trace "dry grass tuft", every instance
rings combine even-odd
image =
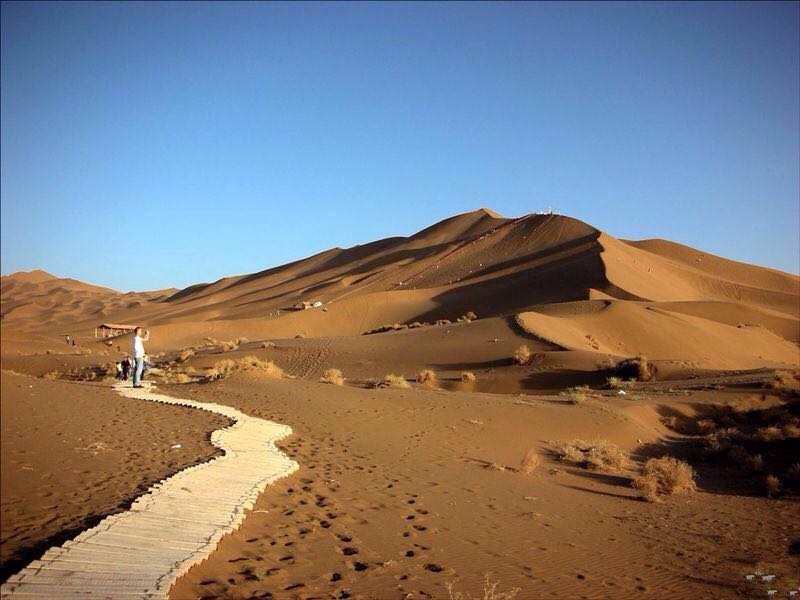
[[[238,344],[233,341],[225,341],[220,343],[220,348],[222,352],[234,351],[238,349]]]
[[[54,370],[44,374],[42,378],[49,380],[54,380],[59,378],[60,374],[59,372]]]
[[[540,456],[536,450],[532,448],[527,451],[520,463],[520,472],[529,475],[533,473],[540,464],[541,462]]]
[[[430,385],[434,385],[436,383],[437,379],[436,375],[434,371],[429,369],[423,369],[418,371],[416,375],[416,379],[417,383]]]
[[[604,471],[617,471],[626,467],[629,462],[629,458],[626,452],[615,445],[603,440],[596,440],[586,454],[586,466],[588,469]]]
[[[410,385],[403,376],[399,375],[391,374],[387,374],[384,379],[376,384],[376,387],[383,388],[393,387],[400,388],[410,388]]]
[[[581,440],[574,440],[571,442],[563,442],[557,445],[555,449],[556,456],[561,462],[571,463],[583,466],[586,459],[584,449],[590,445]]]
[[[178,373],[174,376],[173,381],[174,383],[183,384],[188,383],[192,381],[192,378],[187,375],[188,374],[182,373]]]
[[[629,458],[626,452],[615,445],[605,440],[599,439],[591,443],[580,440],[575,440],[558,444],[555,449],[556,458],[563,462],[572,463],[587,469],[602,471],[619,471],[628,465]]]
[[[321,379],[321,382],[325,383],[329,383],[334,385],[341,386],[344,384],[344,379],[341,370],[334,368],[330,368],[325,370]]]
[[[640,381],[646,382],[655,380],[656,370],[655,366],[643,355],[639,355],[635,357],[623,360],[616,365],[613,369],[619,378]]]
[[[464,593],[454,590],[454,582],[449,582],[445,585],[448,591],[448,600],[513,600],[521,590],[521,588],[513,588],[505,592],[498,591],[497,588],[500,582],[491,580],[490,574],[486,574],[484,580],[483,597],[476,597],[468,592]]]
[[[461,381],[465,383],[473,383],[476,381],[476,377],[474,373],[470,371],[465,371],[461,373]]]
[[[207,371],[204,380],[205,382],[225,379],[237,371],[256,370],[268,376],[278,378],[286,376],[281,368],[270,361],[262,360],[255,356],[247,356],[236,361],[229,359],[218,361]]]
[[[236,363],[230,359],[226,359],[215,362],[214,365],[206,372],[206,380],[211,381],[224,379],[230,376],[236,370]]]
[[[767,475],[764,480],[764,484],[767,495],[770,497],[777,495],[781,488],[781,483],[779,478],[773,475]]]
[[[507,469],[505,466],[498,463],[492,462],[493,463],[488,463],[486,466],[487,469],[502,472],[506,471]]]
[[[259,359],[258,357],[250,355],[240,359],[236,363],[236,367],[240,370],[257,370],[271,377],[281,378],[285,376],[284,371],[278,366],[271,361]]]
[[[559,393],[559,396],[565,398],[570,404],[579,405],[584,403],[588,400],[591,389],[587,386],[570,387]]]
[[[519,365],[527,365],[530,361],[533,355],[527,345],[520,345],[514,352],[512,356],[515,363]]]
[[[645,464],[641,475],[632,481],[632,486],[639,491],[642,498],[650,502],[658,502],[661,495],[672,495],[690,493],[696,490],[696,485],[694,479],[694,470],[684,461],[671,457],[650,458]]]
[[[622,378],[614,376],[607,377],[607,384],[609,388],[618,390],[622,390],[629,389],[636,381],[630,380],[623,380]]]
[[[236,340],[236,344],[239,345],[245,344],[249,343],[249,339],[246,337],[241,337]]]

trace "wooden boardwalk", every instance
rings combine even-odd
[[[259,494],[271,483],[296,471],[299,465],[275,448],[274,442],[292,433],[290,427],[247,415],[231,407],[174,398],[152,392],[148,389],[132,389],[129,385],[117,384],[115,390],[127,397],[192,407],[224,415],[235,422],[232,426],[212,432],[212,444],[224,450],[225,454],[208,462],[188,468],[154,485],[125,512],[111,516],[61,546],[49,549],[44,555],[10,578],[0,589],[1,599],[12,598],[68,599],[73,598],[166,598],[170,586],[192,566],[209,556],[223,536],[238,528]]]

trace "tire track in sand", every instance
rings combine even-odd
[[[185,400],[151,392],[150,388],[133,390],[129,385],[117,384],[114,390],[126,397],[191,407],[220,414],[234,421],[234,425],[213,431],[210,441],[225,453],[205,463],[188,468],[154,485],[125,512],[113,515],[59,547],[50,548],[44,555],[10,578],[0,589],[1,598],[106,598],[166,598],[171,585],[194,565],[202,561],[214,551],[222,537],[238,528],[259,494],[271,483],[294,472],[300,466],[275,448],[274,442],[293,433],[290,427],[247,415],[229,406]]]

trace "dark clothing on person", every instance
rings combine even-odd
[[[130,373],[131,367],[131,363],[130,359],[126,357],[122,362],[122,380],[127,381]]]

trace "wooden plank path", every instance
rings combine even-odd
[[[290,427],[247,415],[231,407],[176,398],[151,392],[150,388],[134,389],[128,384],[116,384],[114,389],[126,397],[191,407],[223,415],[235,422],[232,426],[212,432],[211,442],[226,453],[208,462],[188,468],[154,485],[125,512],[107,517],[97,525],[58,547],[51,548],[40,558],[9,579],[0,589],[0,598],[68,599],[72,598],[143,599],[166,598],[169,588],[181,576],[212,553],[222,537],[238,528],[259,494],[271,483],[294,472],[300,466],[275,448],[274,442],[292,433]]]

